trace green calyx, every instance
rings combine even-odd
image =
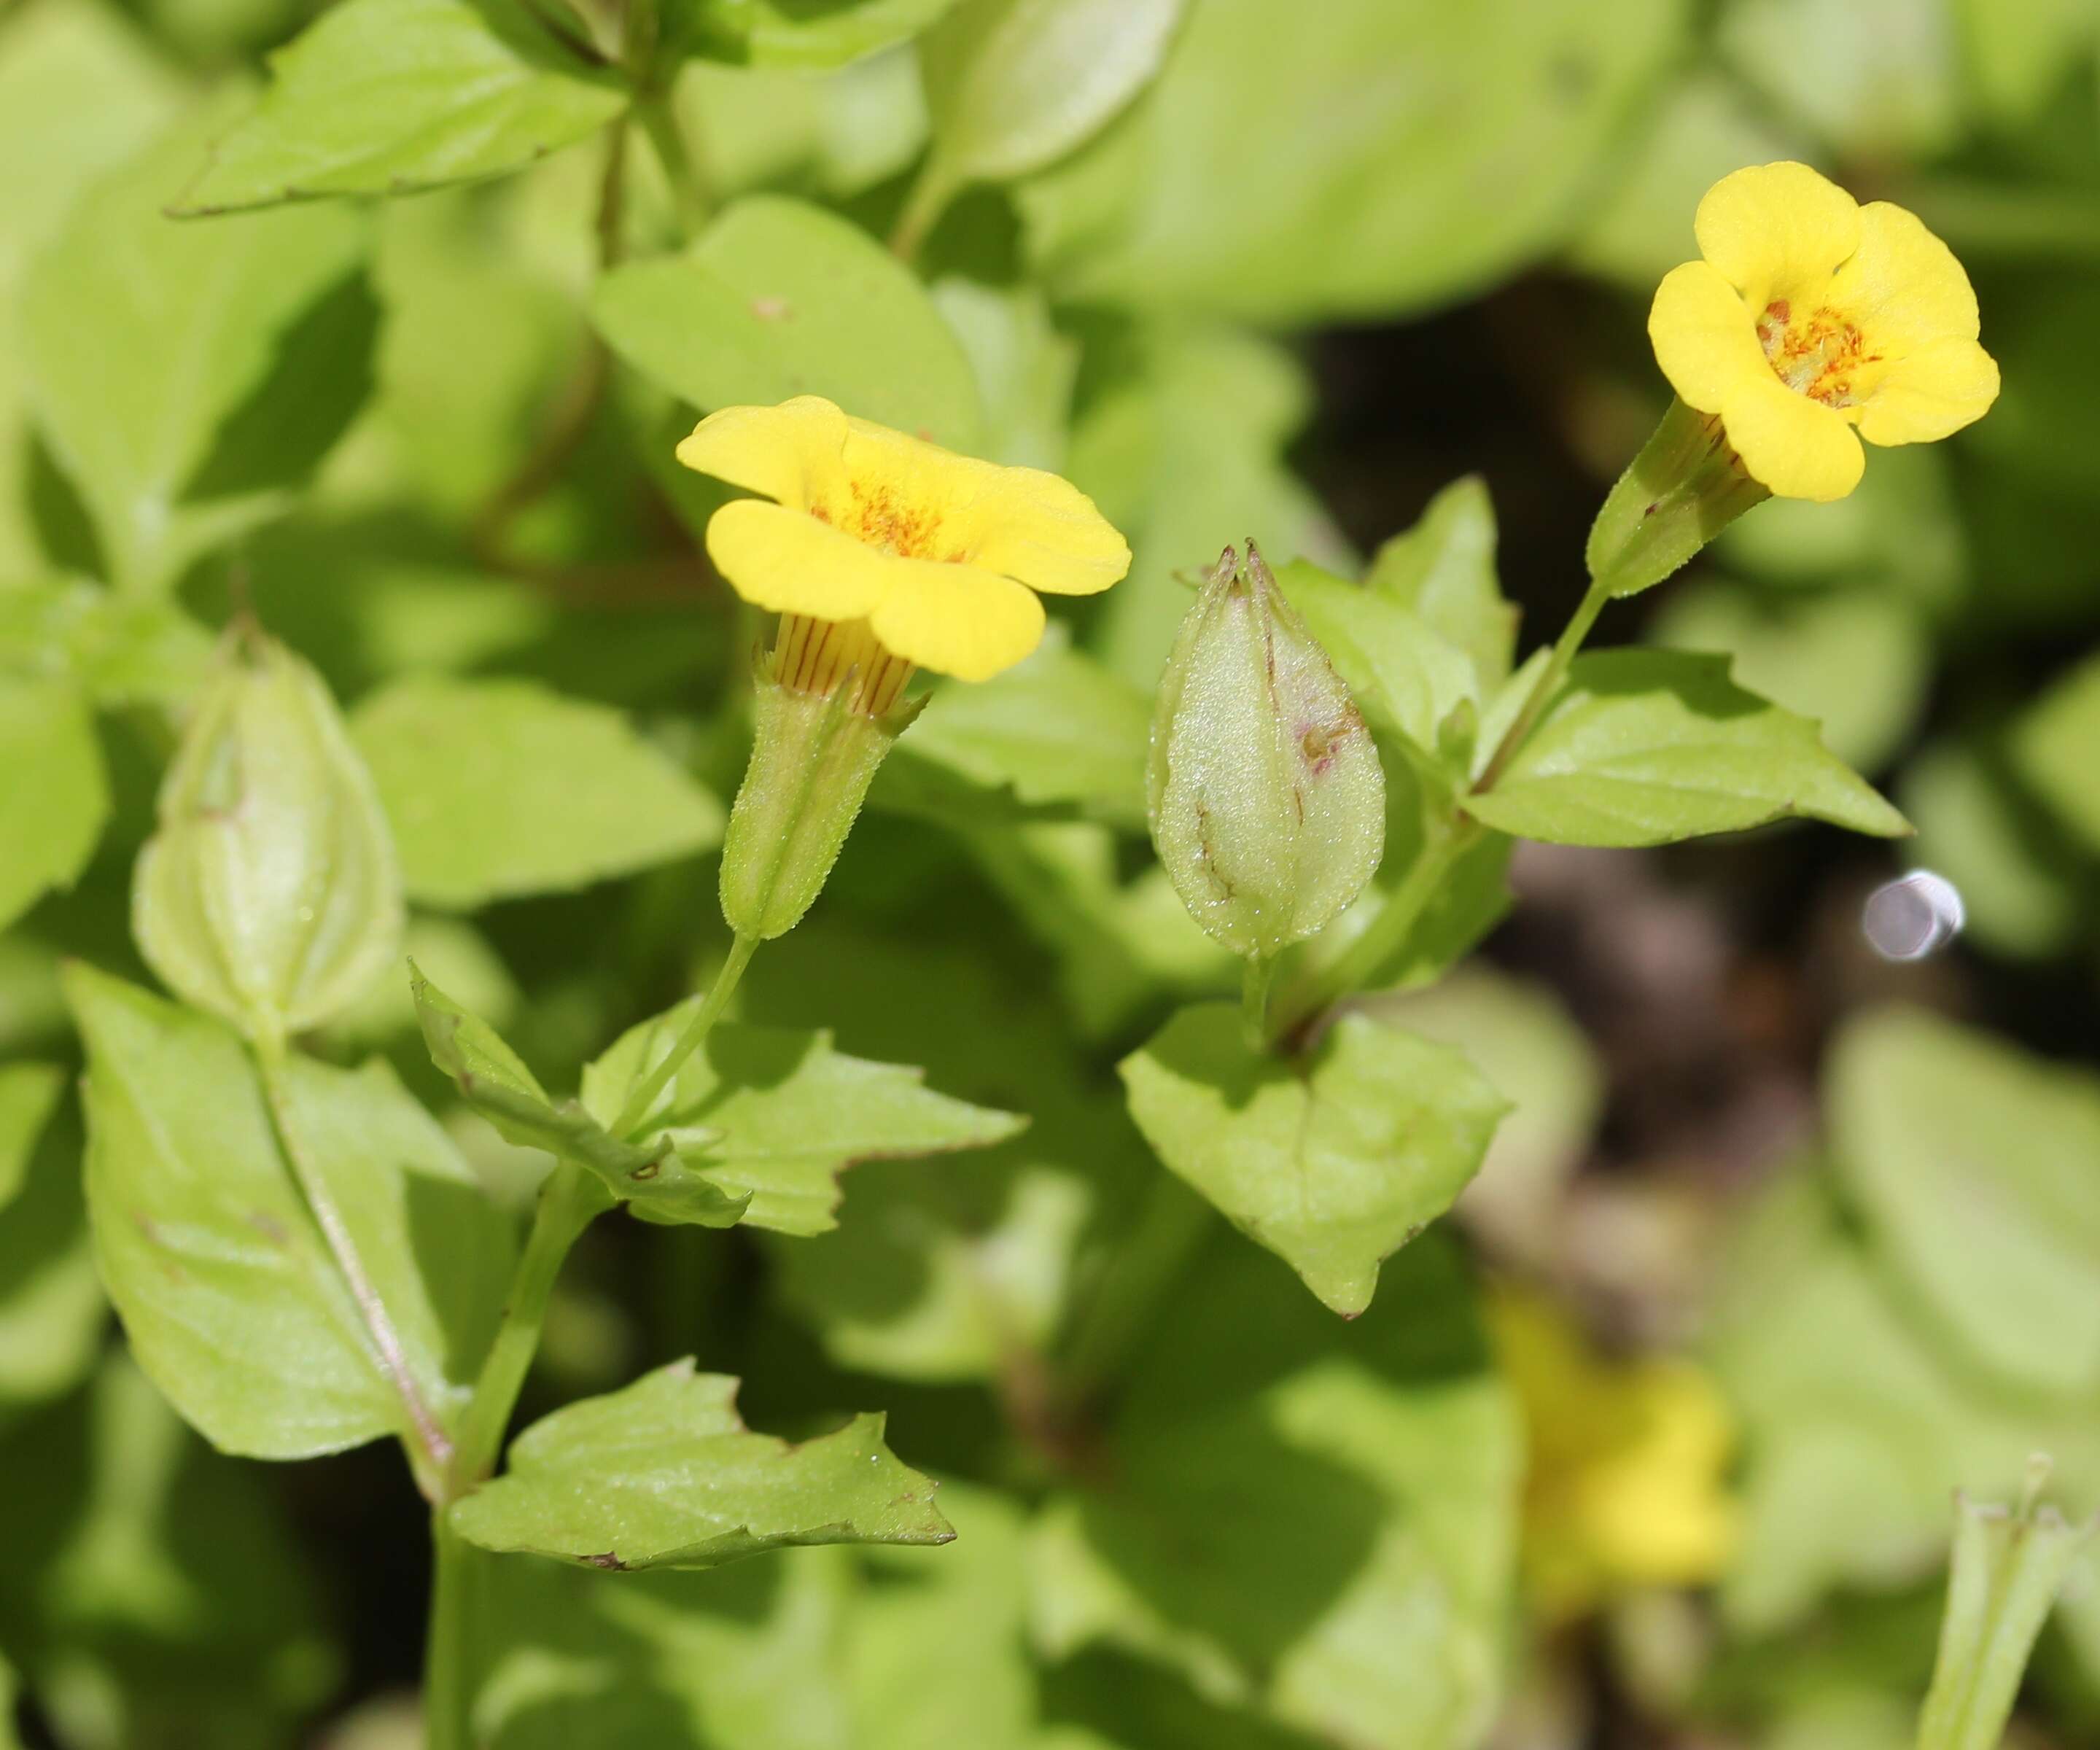
[[[724,917],[737,936],[764,941],[784,934],[800,921],[822,889],[855,820],[873,778],[898,736],[916,716],[924,701],[902,703],[882,716],[869,716],[849,708],[850,686],[841,686],[831,696],[800,691],[761,677],[755,696],[753,752],[727,826],[719,888]]]
[[[1612,598],[1633,595],[1658,584],[1678,571],[1735,518],[1771,496],[1767,487],[1748,474],[1716,416],[1700,412],[1674,399],[1659,425],[1609,494],[1592,527],[1585,553],[1590,576]]]

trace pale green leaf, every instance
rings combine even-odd
[[[1614,8],[1608,31],[1584,0],[1493,0],[1457,8],[1441,0],[1324,0],[1315,18],[1284,19],[1268,0],[1205,0],[1191,15],[1158,86],[1087,149],[1017,190],[1033,253],[1062,290],[1078,296],[1292,324],[1339,315],[1388,315],[1455,300],[1556,245],[1582,218],[1587,188],[1625,121],[1680,41],[1686,7],[1678,0],[1635,0]]]
[[[900,1463],[883,1444],[883,1417],[862,1414],[837,1432],[795,1445],[748,1431],[733,1405],[738,1381],[695,1372],[690,1359],[656,1370],[620,1392],[571,1405],[539,1422],[511,1444],[506,1474],[452,1507],[452,1524],[463,1536],[488,1549],[543,1554],[608,1570],[709,1567],[781,1545],[872,1541],[928,1544],[949,1541],[955,1535],[933,1504],[933,1484]]]
[[[1840,153],[1928,159],[1957,141],[1963,130],[1961,72],[1953,7],[1935,0],[1736,0],[1715,34],[1722,54],[1761,95]],[[1815,45],[1813,56],[1796,53],[1796,46],[1809,39]]]
[[[1899,836],[1910,830],[1900,814],[1821,743],[1815,725],[1734,685],[1727,658],[1665,651],[1611,650],[1577,657],[1566,682],[1492,791],[1468,796],[1464,806],[1478,820],[1506,832],[1546,842],[1621,847],[1651,844],[1751,827],[1788,816],[1804,815],[1877,836]]]
[[[629,95],[615,76],[590,66],[551,34],[532,7],[519,0],[343,0],[271,58],[272,84],[255,112],[215,142],[205,167],[183,192],[177,213],[195,216],[333,195],[401,194],[512,171],[590,134],[623,112]]]
[[[562,697],[528,681],[408,677],[361,702],[352,716],[352,734],[371,769],[396,835],[410,898],[433,906],[462,910],[514,895],[571,889],[706,850],[719,842],[724,815],[718,801],[669,758],[638,736],[619,712]]]
[[[611,1196],[630,1204],[636,1215],[667,1224],[689,1223],[716,1228],[734,1226],[752,1200],[749,1190],[735,1194],[722,1190],[682,1159],[668,1137],[647,1148],[614,1136],[575,1099],[555,1102],[495,1030],[436,989],[411,962],[410,975],[417,1013],[433,1063],[456,1082],[466,1102],[513,1144],[542,1149],[585,1168],[602,1180]],[[713,1132],[688,1135],[688,1147],[713,1139]]]
[[[921,42],[920,58],[933,130],[933,176],[952,183],[1008,180],[1042,169],[1077,148],[1099,130],[1159,72],[1182,11],[1182,0],[964,0]]]
[[[0,928],[3,928],[47,890],[70,887],[86,866],[102,832],[111,804],[93,721],[76,688],[65,681],[12,677],[0,672],[0,769],[8,775],[0,785]]]
[[[1957,0],[1953,8],[1961,41],[1963,68],[1993,120],[2015,126],[2037,120],[2049,100],[2075,78],[2100,41],[2100,18],[2087,0],[2027,0],[2010,7],[1994,0]]]
[[[1925,706],[1931,676],[1931,650],[1924,619],[1912,602],[1878,587],[1765,602],[1740,585],[1705,578],[1671,591],[1651,630],[1652,641],[1670,648],[1730,655],[1734,679],[1754,693],[1819,724],[1824,742],[1837,756],[1864,772],[1883,767],[1911,734]]]
[[[1036,1641],[1054,1659],[1107,1644],[1176,1668],[1204,1695],[1321,1742],[1379,1750],[1471,1750],[1484,1740],[1498,1702],[1506,1613],[1511,1607],[1521,1457],[1515,1408],[1489,1364],[1453,1254],[1432,1241],[1397,1263],[1377,1307],[1352,1327],[1327,1320],[1273,1263],[1242,1248],[1213,1245],[1184,1280],[1126,1381],[1102,1469],[1051,1498],[1030,1536],[1031,1614]]]
[[[823,395],[854,414],[967,452],[977,448],[982,419],[969,360],[923,286],[888,250],[847,221],[805,202],[761,194],[733,203],[684,253],[629,263],[602,276],[593,298],[593,320],[615,350],[655,384],[705,412],[738,404],[773,404],[804,393]]]
[[[876,53],[917,36],[955,4],[956,0],[667,0],[666,33],[677,49],[720,60],[757,67],[815,68],[832,67]]]
[[[1434,497],[1413,527],[1383,542],[1372,558],[1364,581],[1370,591],[1396,601],[1465,655],[1473,668],[1476,697],[1484,700],[1505,681],[1512,668],[1519,610],[1502,597],[1496,566],[1497,527],[1492,501],[1484,480],[1469,474],[1446,487]]]
[[[1879,1011],[1851,1022],[1833,1047],[1829,1092],[1833,1155],[1873,1240],[1962,1351],[1991,1370],[2032,1391],[2088,1395],[2100,1384],[2100,1301],[2092,1291],[2100,1259],[2100,1080],[2085,1070],[2037,1061],[2001,1043],[1918,1011]]]
[[[193,117],[89,191],[28,269],[19,322],[28,355],[27,399],[44,438],[89,514],[114,584],[144,593],[164,592],[199,553],[277,511],[340,433],[361,399],[375,315],[358,276],[366,228],[351,211],[320,208],[269,215],[236,227],[190,227],[170,223],[161,209],[171,191],[170,161],[186,152],[207,115]]]
[[[2010,749],[2017,769],[2047,805],[2073,830],[2089,849],[2100,849],[2100,658],[2087,659],[2060,679],[2019,719],[2012,733]]]
[[[305,1457],[408,1429],[412,1417],[395,1386],[406,1380],[433,1418],[455,1409],[480,1361],[507,1276],[510,1232],[441,1132],[379,1063],[353,1073],[295,1057],[288,1061],[276,1118],[255,1065],[230,1029],[77,964],[66,985],[89,1050],[87,1192],[98,1260],[140,1364],[192,1424],[223,1449],[261,1457]],[[289,1134],[330,1199],[375,1303],[360,1308],[289,1170],[280,1135]],[[399,1372],[382,1366],[373,1333],[390,1332]]]
[[[211,669],[213,636],[178,605],[161,599],[128,597],[75,579],[0,590],[0,674],[11,670],[73,677],[97,705],[108,708],[146,704],[179,712],[204,683]]]
[[[1047,298],[1034,286],[995,287],[951,276],[932,287],[933,301],[964,348],[976,376],[986,418],[982,455],[1003,465],[1062,471],[1070,412],[1082,349],[1077,341],[1055,327]]]
[[[1459,1051],[1353,1014],[1343,1016],[1303,1068],[1248,1051],[1238,1007],[1215,1003],[1183,1008],[1152,1041],[1120,1065],[1133,1119],[1166,1165],[1211,1201],[1248,1236],[1285,1259],[1326,1306],[1350,1317],[1370,1304],[1382,1262],[1448,1209],[1478,1169],[1506,1104]]]
[[[840,1173],[856,1160],[929,1154],[987,1146],[1017,1134],[1026,1120],[942,1095],[924,1087],[919,1070],[850,1057],[832,1048],[830,1034],[717,1023],[701,1050],[690,1056],[635,1127],[642,1134],[667,1135],[712,1182],[733,1195],[751,1192],[745,1223],[796,1235],[818,1234],[835,1227]],[[585,1109],[602,1123],[614,1122],[631,1093],[682,1032],[703,999],[696,997],[631,1029],[584,1071],[582,1096]]]
[[[1054,634],[1028,659],[986,683],[940,688],[889,757],[871,793],[876,804],[973,826],[993,817],[1078,813],[1136,829],[1145,820],[1145,766],[1149,730],[1150,703],[1139,689]]]

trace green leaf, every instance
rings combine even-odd
[[[417,1013],[433,1063],[454,1080],[468,1104],[490,1122],[505,1139],[523,1147],[540,1148],[584,1167],[599,1177],[612,1197],[630,1204],[635,1214],[665,1224],[687,1223],[721,1228],[735,1224],[752,1200],[752,1192],[727,1193],[682,1159],[668,1136],[648,1148],[616,1138],[572,1099],[556,1103],[493,1029],[459,1006],[428,981],[412,960],[409,969]],[[716,1139],[717,1132],[702,1131],[687,1138],[689,1147]]]
[[[898,1461],[883,1444],[884,1417],[862,1414],[837,1432],[795,1445],[748,1431],[733,1405],[739,1382],[721,1375],[696,1373],[690,1359],[656,1370],[620,1392],[572,1404],[534,1425],[511,1444],[506,1474],[452,1507],[452,1524],[467,1540],[492,1550],[538,1554],[609,1570],[708,1567],[783,1545],[849,1542],[943,1543],[955,1535],[931,1501],[934,1485]]]
[[[641,1119],[637,1131],[668,1135],[713,1182],[732,1194],[752,1193],[745,1223],[805,1236],[835,1227],[840,1173],[858,1159],[921,1155],[986,1146],[1017,1134],[1026,1119],[966,1104],[925,1089],[919,1070],[871,1062],[835,1051],[827,1030],[811,1033],[719,1022]],[[614,1122],[631,1092],[683,1031],[703,999],[696,996],[630,1030],[584,1071],[582,1096],[585,1109],[602,1123]]]
[[[457,680],[434,676],[408,677],[362,701],[352,716],[352,734],[369,765],[398,840],[408,896],[430,906],[465,910],[503,897],[572,889],[704,851],[719,843],[724,818],[719,803],[674,762],[637,735],[619,712],[562,698],[528,681]]]
[[[204,684],[210,672],[214,646],[211,634],[179,606],[165,600],[126,597],[77,580],[0,590],[0,675],[11,670],[74,678],[98,706],[111,708],[145,704],[178,712]]]
[[[849,223],[810,204],[774,196],[752,196],[732,204],[683,254],[629,263],[602,276],[593,301],[593,318],[604,337],[631,365],[663,388],[706,412],[737,404],[772,404],[805,393],[827,396],[851,413],[973,453],[977,448],[982,417],[969,360],[922,285],[894,256]]]
[[[70,1122],[51,1123],[66,1078],[55,1066],[23,1063],[0,1065],[0,1409],[42,1401],[73,1387],[90,1371],[103,1347],[107,1307],[91,1255],[81,1191],[77,1131]]]
[[[1326,1307],[1348,1317],[1370,1305],[1382,1262],[1445,1211],[1477,1170],[1507,1104],[1458,1051],[1351,1014],[1335,1025],[1304,1069],[1247,1049],[1238,1008],[1217,1003],[1183,1008],[1152,1041],[1120,1065],[1133,1119],[1165,1164],[1218,1208],[1247,1236],[1283,1258]]]
[[[9,774],[0,787],[0,928],[4,928],[48,889],[70,887],[84,869],[104,830],[110,804],[103,761],[92,720],[76,688],[64,681],[11,677],[0,672],[0,770]]]
[[[1079,813],[1139,831],[1145,819],[1145,771],[1151,708],[1145,694],[1053,633],[1027,660],[986,683],[939,689],[885,761],[871,794],[877,804],[966,825],[982,825],[987,818]]]
[[[2076,937],[2083,910],[2085,877],[2080,853],[2027,796],[1996,747],[1983,737],[1939,739],[1908,762],[1903,773],[1901,795],[1905,812],[1917,823],[1917,860],[1952,881],[1962,897],[1966,938],[1992,953],[2039,959],[2060,952]]]
[[[1384,542],[1374,556],[1364,581],[1368,590],[1400,603],[1467,657],[1474,671],[1476,698],[1485,701],[1507,679],[1513,666],[1519,610],[1502,597],[1496,566],[1497,527],[1489,488],[1479,475],[1466,475],[1436,495],[1414,527]]]
[[[1258,1713],[1312,1741],[1382,1750],[1470,1750],[1485,1740],[1498,1703],[1507,1611],[1511,1607],[1521,1443],[1515,1408],[1486,1358],[1454,1254],[1432,1240],[1396,1263],[1378,1307],[1353,1326],[1326,1319],[1275,1265],[1242,1247],[1212,1245],[1184,1279],[1124,1385],[1098,1480],[1052,1496],[1030,1536],[1031,1622],[1037,1642],[1052,1660],[1105,1644],[1173,1668],[1212,1701]]]
[[[1057,328],[1046,297],[1034,286],[995,287],[952,275],[932,287],[933,299],[973,364],[986,417],[983,456],[1005,465],[1061,471],[1065,462],[1070,418],[1082,348],[1075,339]]]
[[[1899,836],[1910,831],[1902,815],[1820,743],[1815,725],[1734,685],[1727,658],[1667,651],[1612,650],[1578,656],[1564,685],[1492,791],[1468,796],[1466,810],[1485,824],[1519,836],[1553,843],[1631,847],[1745,829],[1789,816],[1807,816],[1877,836]]]
[[[1294,326],[1340,315],[1391,316],[1455,300],[1553,248],[1587,209],[1582,195],[1681,38],[1686,8],[1679,0],[1636,0],[1614,8],[1608,31],[1582,0],[1498,0],[1458,9],[1437,0],[1325,0],[1313,23],[1280,18],[1270,0],[1207,0],[1194,7],[1159,83],[1121,120],[1074,158],[1017,190],[1032,254],[1065,295]]]
[[[1714,34],[1725,60],[1765,99],[1838,153],[1886,156],[1907,161],[1935,156],[1959,140],[1962,130],[1962,74],[1956,32],[1942,0],[1862,0],[1835,7],[1822,0],[1739,0]],[[1816,50],[1812,68],[1789,47],[1812,32]]]
[[[361,391],[360,348],[345,346],[342,298],[361,297],[355,276],[364,252],[365,227],[348,210],[320,208],[274,214],[232,227],[171,225],[161,210],[170,191],[168,166],[198,130],[194,119],[90,190],[30,267],[22,289],[21,330],[29,355],[29,400],[46,440],[86,505],[117,584],[143,592],[164,591],[198,553],[281,509],[297,474],[311,467],[347,420]],[[289,443],[280,419],[320,421]],[[276,453],[257,455],[260,425],[276,432]]]
[[[1886,588],[1869,588],[1768,602],[1740,585],[1707,578],[1672,590],[1651,631],[1652,641],[1671,648],[1730,655],[1735,678],[1757,694],[1818,723],[1823,739],[1835,756],[1862,771],[1878,770],[1902,747],[1917,724],[1931,680],[1932,654],[1924,619],[1915,606]]]
[[[2090,1167],[2100,1157],[2100,1078],[2082,1070],[2037,1061],[1990,1038],[1915,1011],[1875,1012],[1851,1023],[1833,1047],[1829,1086],[1833,1157],[1873,1240],[1940,1327],[1983,1367],[2030,1390],[2083,1398],[2100,1386],[2100,1305],[2090,1290],[2100,1266],[2100,1184]]]
[[[1288,598],[1328,653],[1367,719],[1381,730],[1403,737],[1413,761],[1432,778],[1441,777],[1436,758],[1440,727],[1463,702],[1482,703],[1477,674],[1466,654],[1390,593],[1352,583],[1302,560],[1277,574]]]
[[[2012,732],[2010,751],[2017,770],[2045,804],[2074,831],[2088,850],[2100,850],[2100,658],[2089,658],[2055,683],[2020,719]]]
[[[931,176],[950,185],[1012,179],[1052,164],[1096,133],[1159,72],[1182,11],[1182,0],[965,0],[927,35],[919,51],[933,133]]]
[[[915,37],[952,7],[956,0],[668,0],[664,31],[676,50],[754,67],[830,68],[866,56]]]
[[[139,1363],[192,1424],[223,1450],[261,1457],[309,1457],[411,1427],[402,1388],[412,1386],[424,1412],[441,1421],[462,1402],[492,1331],[510,1267],[510,1231],[439,1130],[380,1062],[350,1073],[294,1056],[285,1062],[276,1115],[254,1064],[230,1029],[77,963],[65,983],[89,1055],[87,1193],[99,1263]],[[288,1169],[280,1136],[291,1136],[362,1268],[368,1298],[353,1294]],[[392,1372],[375,1346],[382,1331],[394,1348]]]
[[[0,1065],[0,1210],[3,1210],[22,1189],[36,1143],[55,1109],[64,1085],[64,1073],[54,1065],[21,1063]]]
[[[616,76],[593,68],[557,39],[523,0],[344,0],[270,58],[273,82],[257,110],[215,142],[206,165],[183,192],[175,213],[192,217],[327,196],[407,193],[513,171],[589,135],[622,113],[630,98]]]

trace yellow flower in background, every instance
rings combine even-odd
[[[1040,641],[1045,615],[1036,593],[1094,594],[1123,577],[1132,557],[1125,540],[1077,488],[1048,472],[987,464],[845,413],[828,400],[805,395],[774,407],[726,408],[704,418],[676,451],[683,465],[758,494],[717,510],[707,529],[708,551],[717,570],[743,599],[783,616],[773,660],[774,678],[796,691],[829,695],[849,672],[856,676],[854,708],[878,716],[893,706],[915,665],[973,681],[986,680],[1026,658]]]
[[[1618,1361],[1600,1355],[1574,1322],[1542,1298],[1503,1289],[1489,1297],[1485,1311],[1502,1370],[1517,1395],[1528,1425],[1529,1467],[1524,1511],[1524,1556],[1528,1583],[1539,1613],[1556,1620],[1578,1614],[1617,1593],[1646,1586],[1696,1585],[1719,1576],[1738,1538],[1737,1509],[1723,1482],[1735,1438],[1732,1417],[1717,1388],[1702,1369],[1679,1357]]]
[[[1979,307],[1965,272],[1948,247],[1909,212],[1884,201],[1864,205],[1806,165],[1784,161],[1736,171],[1713,186],[1699,205],[1694,227],[1702,259],[1674,268],[1659,285],[1648,327],[1660,367],[1686,404],[1718,418],[1749,474],[1777,496],[1829,501],[1851,493],[1864,469],[1860,439],[1884,447],[1939,439],[1981,417],[1998,395],[1998,368],[1979,344]]]

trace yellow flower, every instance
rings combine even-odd
[[[1629,1587],[1693,1585],[1716,1579],[1732,1553],[1738,1535],[1737,1510],[1723,1482],[1734,1440],[1732,1417],[1717,1389],[1701,1369],[1679,1357],[1620,1362],[1599,1356],[1575,1324],[1543,1300],[1505,1290],[1489,1298],[1485,1309],[1502,1367],[1524,1410],[1529,1449],[1524,1536],[1524,1563],[1533,1597],[1543,1616],[1565,1619]]]
[[[762,496],[726,504],[709,520],[706,545],[717,571],[744,599],[783,616],[774,659],[774,678],[797,691],[829,695],[849,673],[857,676],[854,707],[878,716],[890,708],[914,666],[982,681],[1022,660],[1040,641],[1045,615],[1035,592],[1085,595],[1107,588],[1126,574],[1130,549],[1084,495],[1055,474],[968,458],[844,412],[827,399],[804,395],[776,406],[727,408],[705,417],[676,451],[684,465]]]
[[[1979,309],[1966,275],[1946,245],[1909,212],[1884,201],[1860,206],[1849,194],[1801,163],[1782,162],[1733,172],[1701,199],[1694,226],[1702,260],[1675,267],[1661,281],[1652,308],[1648,328],[1660,366],[1685,403],[1718,417],[1749,474],[1777,496],[1829,501],[1851,492],[1864,469],[1860,438],[1883,447],[1939,439],[1981,417],[1997,396],[1998,368],[1978,343]]]

